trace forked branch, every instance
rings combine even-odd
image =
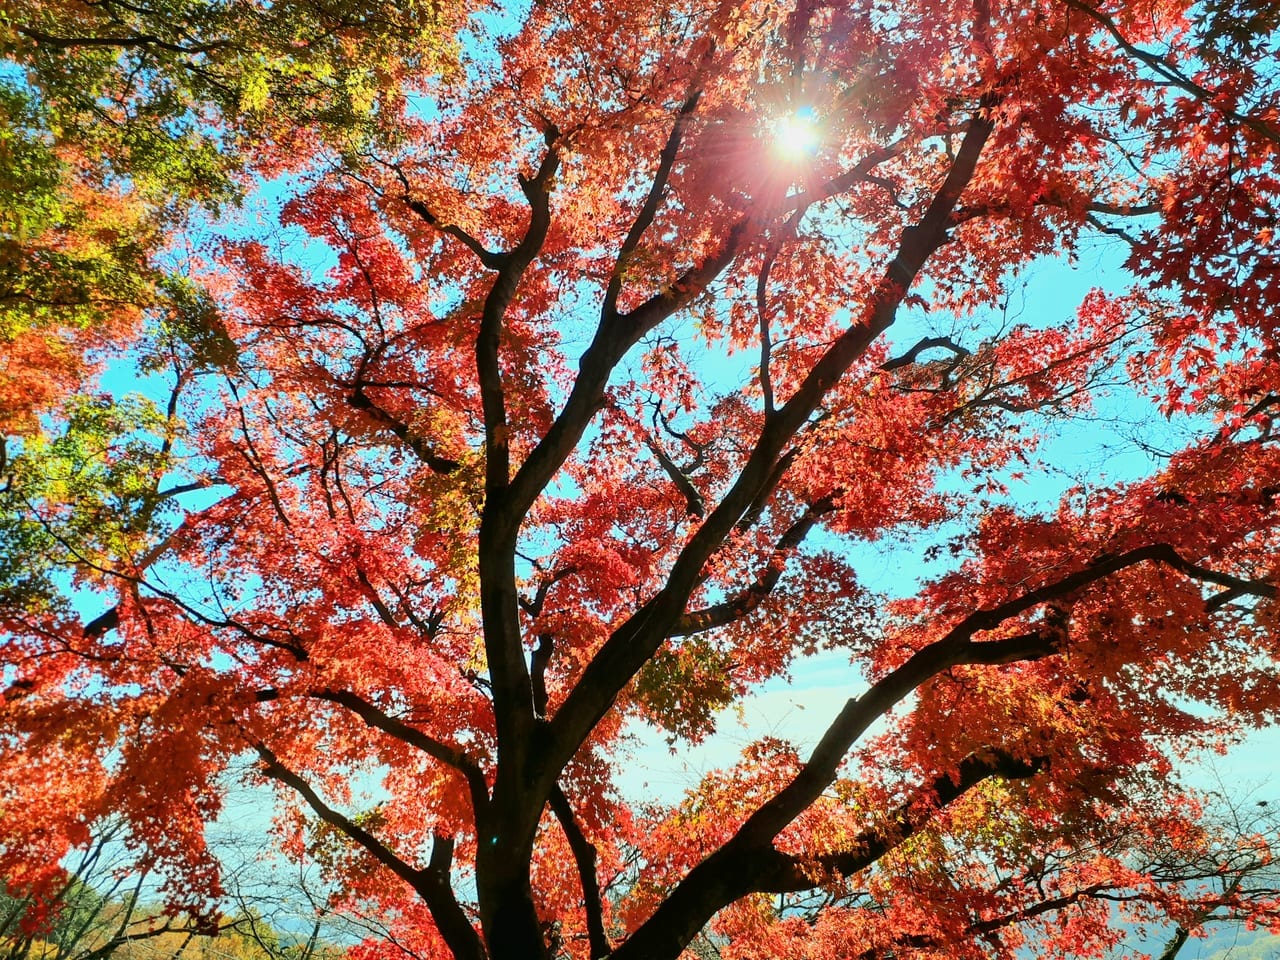
[[[974,634],[996,629],[1012,618],[1046,602],[1061,598],[1137,564],[1159,561],[1198,579],[1242,588],[1263,596],[1275,596],[1274,586],[1230,577],[1188,562],[1167,545],[1157,543],[1096,561],[1083,569],[991,608],[975,611],[845,705],[794,778],[746,819],[734,836],[689,872],[654,914],[614,955],[620,958],[675,957],[717,911],[752,890],[742,888],[740,877],[750,870],[753,856],[772,847],[774,837],[812,805],[835,779],[845,755],[870,726],[918,687],[947,669],[962,665],[997,665],[1041,659],[1058,653],[1067,638],[1061,629],[1052,624],[1019,635],[992,641],[974,641]],[[782,884],[802,882],[786,862],[776,861],[782,890],[805,889]],[[855,860],[844,864],[854,869]]]
[[[657,651],[684,612],[690,595],[700,581],[703,566],[752,506],[767,483],[773,478],[780,456],[840,377],[892,323],[899,304],[929,255],[946,241],[948,216],[977,168],[978,158],[995,125],[994,108],[999,98],[993,94],[984,97],[949,171],[919,224],[904,231],[897,253],[858,318],[820,357],[789,400],[768,417],[752,451],[732,487],[681,551],[663,588],[613,632],[589,665],[552,720],[546,762],[540,776],[549,786],[629,681]]]
[[[283,764],[265,744],[259,741],[253,744],[262,762],[262,774],[287,786],[299,794],[320,820],[340,831],[413,888],[426,904],[439,931],[457,960],[484,960],[486,955],[480,939],[458,902],[448,879],[449,865],[452,859],[452,840],[435,837],[428,867],[419,869],[404,860],[367,830],[345,815],[327,805],[306,780]]]

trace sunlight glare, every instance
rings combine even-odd
[[[809,156],[816,152],[821,140],[821,132],[816,115],[811,108],[805,108],[779,118],[774,125],[774,139],[776,147],[785,155],[791,158],[799,158]]]

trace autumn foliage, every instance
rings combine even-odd
[[[0,505],[0,875],[37,902],[63,878],[60,859],[110,813],[123,818],[136,862],[166,877],[170,909],[213,910],[222,886],[206,834],[234,775],[275,790],[280,849],[324,862],[338,903],[383,917],[388,929],[355,950],[362,959],[579,957],[657,960],[715,948],[726,958],[1101,955],[1125,919],[1193,930],[1220,909],[1247,923],[1275,923],[1277,902],[1229,879],[1240,862],[1269,863],[1267,837],[1245,830],[1226,843],[1178,775],[1189,758],[1276,717],[1280,288],[1273,235],[1280,212],[1280,75],[1275,66],[1277,7],[1245,0],[606,3],[236,4],[18,1],[2,20],[0,171],[21,201],[0,208],[0,424],[6,432]],[[622,789],[630,734],[649,724],[678,748],[704,739],[729,708],[813,653],[842,665],[848,698],[814,747],[763,736],[671,805]],[[1144,454],[1111,471],[1088,446],[1124,415]],[[1036,277],[1054,263],[1089,274],[1102,261],[1109,279],[1072,300]]]

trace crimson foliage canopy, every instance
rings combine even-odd
[[[1117,915],[1192,928],[1218,912],[1270,922],[1275,903],[1223,878],[1270,857],[1263,839],[1246,833],[1224,848],[1177,775],[1189,755],[1272,720],[1278,707],[1276,580],[1280,455],[1271,426],[1280,397],[1274,232],[1280,212],[1280,79],[1274,65],[1277,7],[1247,0],[651,2],[539,1],[500,11],[477,5],[17,3],[0,24],[5,56],[0,308],[4,559],[0,563],[0,866],[13,889],[55,891],[61,857],[109,813],[123,818],[139,863],[165,872],[172,906],[209,907],[220,887],[205,832],[237,775],[278,791],[277,840],[289,855],[320,857],[347,906],[382,913],[388,934],[358,948],[378,956],[664,958],[713,949],[728,957],[1020,956],[1025,943],[1084,956],[1114,944]],[[619,787],[632,731],[655,725],[678,747],[706,737],[720,712],[819,651],[848,695],[812,749],[763,736],[670,805]],[[1114,476],[1062,453],[1109,434],[1088,419],[1124,417],[1147,451]],[[1115,280],[1070,302],[1027,276],[1102,262]],[[885,555],[905,565],[886,589]]]

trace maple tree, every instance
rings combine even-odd
[[[180,232],[193,205],[215,209],[243,192],[250,169],[260,175],[288,167],[282,158],[320,143],[378,142],[381,101],[399,92],[388,80],[409,69],[433,69],[449,59],[444,16],[415,17],[414,8],[342,3],[323,7],[172,2],[144,7],[114,2],[70,4],[14,0],[0,19],[0,54],[14,71],[0,79],[0,186],[0,334],[8,346],[0,378],[0,416],[6,435],[32,433],[37,416],[87,377],[86,358],[104,347],[145,336],[138,323],[143,311],[167,315],[167,323],[149,334],[204,333],[199,295],[157,257],[170,235]],[[258,155],[265,141],[274,143],[274,152]]]
[[[1033,920],[1046,951],[1096,954],[1111,944],[1108,890],[1193,928],[1222,904],[1248,922],[1275,922],[1276,901],[1194,886],[1233,868],[1212,846],[1178,770],[1189,756],[1275,718],[1277,453],[1271,426],[1280,393],[1273,230],[1280,212],[1280,81],[1273,66],[1277,9],[1247,0],[832,3],[583,4],[546,0],[503,13],[482,7],[22,3],[2,21],[8,61],[4,168],[26,192],[4,215],[4,402],[0,866],[10,885],[37,900],[64,876],[59,860],[107,813],[123,816],[138,864],[165,874],[171,907],[212,908],[221,886],[203,829],[220,812],[227,769],[247,753],[283,800],[276,827],[286,852],[320,852],[353,903],[385,903],[392,929],[368,954],[407,944],[418,956],[675,958],[708,932],[723,955],[1013,956]],[[847,654],[849,698],[810,752],[764,737],[673,806],[634,803],[618,785],[630,729],[651,723],[680,745],[705,738],[719,713],[815,650]],[[1023,479],[1118,378],[1128,398],[1179,437],[1139,478],[1086,475],[1050,507],[1034,503]],[[1104,240],[1125,264],[1129,284],[1010,320],[1009,297],[1046,256],[1078,260]],[[914,589],[877,593],[859,567],[884,542],[915,548]],[[1161,848],[1192,869],[1158,890]],[[141,391],[113,390],[109,359],[136,372]],[[244,216],[198,211],[240,190]],[[377,805],[358,810],[359,784],[377,779]]]

